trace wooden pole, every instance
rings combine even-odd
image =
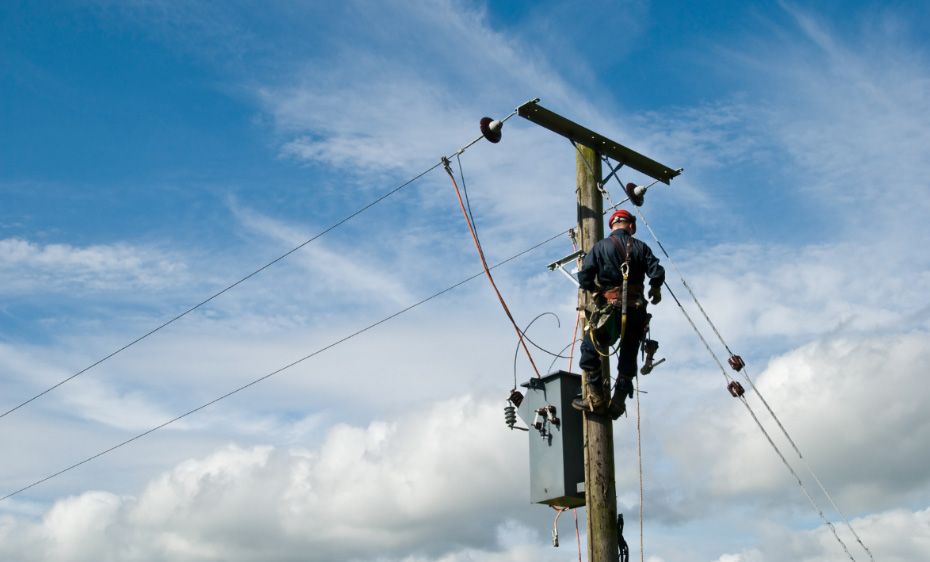
[[[612,423],[608,415],[584,414],[584,451],[588,549],[588,562],[619,562],[619,552],[617,530],[616,490],[614,472],[614,461]],[[580,247],[585,253],[589,252],[595,243],[604,237],[602,196],[597,185],[602,176],[600,160],[595,150],[579,145],[576,154],[577,206]],[[610,397],[610,364],[608,358],[601,357],[602,380],[604,385],[600,395]],[[586,306],[590,297],[586,291],[579,289],[579,307]],[[583,388],[587,391],[586,381]]]

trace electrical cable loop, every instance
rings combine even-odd
[[[537,377],[541,379],[541,375],[537,367],[530,351],[526,343],[523,335],[505,300],[497,286],[491,273],[481,244],[471,220],[462,197],[461,191],[457,183],[448,158],[444,157],[441,162],[447,173],[454,189],[464,218],[466,222],[474,243],[487,278],[493,289],[505,313],[513,327],[528,359]]]

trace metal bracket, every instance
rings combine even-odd
[[[611,166],[610,159],[603,155],[602,159],[611,171],[610,173],[601,180],[601,183],[606,185],[606,184],[612,177],[616,175],[619,170],[623,167],[624,164],[621,160],[616,167]]]
[[[550,271],[559,270],[577,286],[581,286],[573,273],[577,273],[577,268],[571,273],[565,269],[565,265],[570,263],[576,260],[580,257],[584,258],[584,253],[581,249],[554,262],[550,263],[547,267]]]

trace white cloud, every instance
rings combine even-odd
[[[308,273],[313,274],[314,283],[308,285],[308,289],[315,293],[324,287],[328,288],[329,297],[337,296],[351,300],[365,301],[374,296],[379,300],[386,298],[396,304],[407,304],[414,300],[406,287],[405,281],[390,272],[402,269],[397,266],[395,254],[386,255],[381,245],[369,240],[367,236],[360,237],[366,243],[359,244],[359,236],[352,236],[353,246],[347,246],[331,238],[309,244],[290,257],[290,261],[302,266],[304,277]],[[244,228],[276,241],[283,242],[292,247],[304,242],[329,225],[325,225],[310,232],[271,218],[237,204],[233,204],[232,208],[235,215]]]
[[[916,152],[925,145],[926,65],[893,51],[844,49],[805,21],[814,49],[780,50],[778,64],[770,64],[771,46],[757,53],[757,76],[779,75],[783,86],[763,103],[726,100],[703,107],[686,107],[666,120],[650,115],[629,125],[644,152],[685,165],[700,179],[743,174],[773,153],[786,155],[775,183],[791,198],[810,194],[835,232],[828,240],[783,241],[760,235],[755,242],[722,244],[715,214],[711,248],[690,243],[689,218],[662,216],[673,192],[653,196],[660,225],[675,225],[672,239],[691,257],[682,266],[736,350],[745,349],[760,386],[842,506],[861,513],[926,499],[927,397],[918,365],[926,363],[926,260],[921,253],[926,205],[924,165]],[[93,491],[57,503],[39,523],[7,517],[0,525],[5,553],[35,552],[36,559],[172,559],[279,559],[380,554],[412,561],[571,559],[570,552],[539,548],[546,536],[494,537],[520,533],[504,521],[525,515],[524,482],[507,472],[525,461],[500,458],[515,442],[503,441],[499,409],[468,400],[448,402],[420,417],[353,427],[348,419],[389,419],[411,404],[463,392],[490,393],[510,377],[511,338],[484,286],[477,286],[437,311],[422,311],[327,356],[200,417],[196,425],[233,441],[271,439],[278,448],[230,448],[176,466],[136,497]],[[606,123],[604,131],[626,131],[583,104],[541,61],[488,27],[480,11],[457,12],[451,3],[411,11],[411,51],[389,56],[343,45],[327,58],[297,63],[303,72],[257,87],[264,108],[273,115],[285,156],[359,171],[364,180],[420,167],[475,135],[477,118],[537,94],[583,123]],[[334,268],[366,280],[368,255],[337,239],[307,249],[299,275],[281,274],[241,289],[158,345],[133,349],[133,358],[100,374],[112,387],[91,385],[66,397],[84,418],[135,428],[162,414],[143,400],[180,405],[215,395],[315,348],[379,315],[310,314],[346,294],[374,289],[366,283],[312,288],[304,273]],[[651,377],[647,473],[653,478],[648,513],[669,526],[703,521],[720,528],[761,504],[782,515],[807,506],[743,411],[721,398],[720,380],[667,297],[654,324],[670,361]],[[513,119],[498,147],[481,144],[466,156],[466,172],[488,253],[502,255],[574,222],[573,161],[568,143]],[[19,239],[2,242],[12,287],[112,289],[163,283],[162,268],[181,276],[184,268],[170,255],[130,246],[43,246]],[[441,218],[411,225],[417,232],[400,240],[397,253],[382,253],[402,275],[379,278],[374,287],[396,303],[410,302],[419,282],[478,269],[448,187],[440,174],[410,203]],[[572,290],[563,281],[501,272],[519,319],[559,303],[571,315]],[[866,540],[884,554],[922,533],[926,513],[873,516],[891,531]],[[286,222],[240,209],[241,224],[274,241],[293,243],[305,237]],[[790,543],[797,555],[836,559],[836,545],[819,530]],[[720,562],[779,560],[777,548],[763,546],[721,556]],[[358,28],[393,36],[395,28],[375,4]],[[707,190],[678,191],[674,199],[731,212]],[[71,349],[105,348],[107,333],[75,336]],[[414,51],[427,52],[431,60],[461,64],[449,80]],[[772,226],[768,208],[758,208],[743,220]],[[878,208],[879,227],[859,230],[861,218]],[[321,440],[300,451],[279,449],[297,439]],[[873,192],[889,172],[901,189]],[[487,419],[495,431],[473,431]],[[291,428],[287,415],[306,419]]]
[[[767,123],[808,178],[805,186],[832,208],[861,214],[863,221],[850,221],[868,230],[877,226],[899,236],[918,224],[930,209],[930,198],[926,197],[930,170],[921,148],[930,142],[930,72],[925,53],[904,48],[898,39],[905,33],[906,24],[898,22],[899,29],[885,26],[890,21],[881,17],[860,32],[870,46],[866,49],[838,39],[823,22],[799,10],[791,10],[810,43],[787,52],[800,65],[793,67],[781,67],[775,76],[786,79],[793,87],[780,89],[774,95],[781,98]]]
[[[853,521],[853,525],[876,559],[892,562],[917,562],[925,560],[930,548],[930,509],[915,511],[899,509],[876,514]],[[724,554],[714,562],[770,562],[784,560],[803,562],[825,562],[845,558],[845,554],[830,530],[824,526],[815,530],[799,532],[780,528],[770,528],[762,544],[738,553]],[[866,559],[867,555],[848,532],[841,528],[840,535],[849,548],[850,552],[857,560]]]
[[[786,427],[806,459],[842,507],[854,513],[864,509],[886,508],[926,496],[930,485],[925,468],[930,459],[930,425],[924,407],[930,396],[921,382],[924,375],[921,366],[930,358],[925,331],[855,337],[838,336],[813,343],[773,360],[755,383]],[[791,479],[743,408],[734,401],[721,412],[710,412],[710,406],[697,407],[688,432],[673,436],[669,447],[683,465],[697,462],[710,468],[707,493],[716,497],[724,495],[783,498],[786,486],[793,488]],[[750,403],[822,507],[830,508],[790,447],[754,395],[749,392]],[[795,504],[806,510],[800,489],[792,496]]]
[[[31,294],[77,290],[98,292],[105,291],[122,293],[136,289],[164,288],[183,281],[186,270],[185,264],[176,257],[152,248],[138,247],[123,243],[78,247],[66,244],[41,244],[18,238],[0,239],[0,286],[6,294]]]
[[[460,544],[495,551],[495,532],[525,500],[525,436],[503,431],[499,407],[464,397],[412,412],[393,422],[374,422],[365,427],[334,425],[317,448],[276,450],[271,447],[226,447],[204,458],[187,460],[149,483],[136,498],[95,490],[56,502],[38,522],[10,516],[0,519],[0,536],[16,540],[0,540],[0,551],[5,559],[30,560],[209,560],[217,557],[227,560],[349,560],[357,558],[393,557],[418,551],[430,557],[455,552]],[[499,560],[524,560],[497,554]]]

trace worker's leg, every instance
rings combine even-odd
[[[585,384],[587,388],[587,396],[583,399],[579,397],[573,401],[572,405],[575,409],[598,413],[602,413],[607,409],[608,395],[604,388],[601,365],[601,356],[590,339],[589,333],[585,331],[581,347],[581,356],[579,365],[585,374]]]
[[[628,311],[627,326],[621,342],[621,346],[618,356],[618,376],[610,406],[611,415],[616,419],[625,411],[625,400],[632,395],[634,389],[632,379],[637,376],[638,358],[641,344],[645,331],[646,315],[645,306],[641,307],[633,307]]]
[[[580,347],[581,355],[579,363],[580,368],[586,373],[586,383],[590,385],[598,385],[602,384],[601,366],[601,356],[597,352],[593,344],[587,331],[585,331],[582,342]]]

